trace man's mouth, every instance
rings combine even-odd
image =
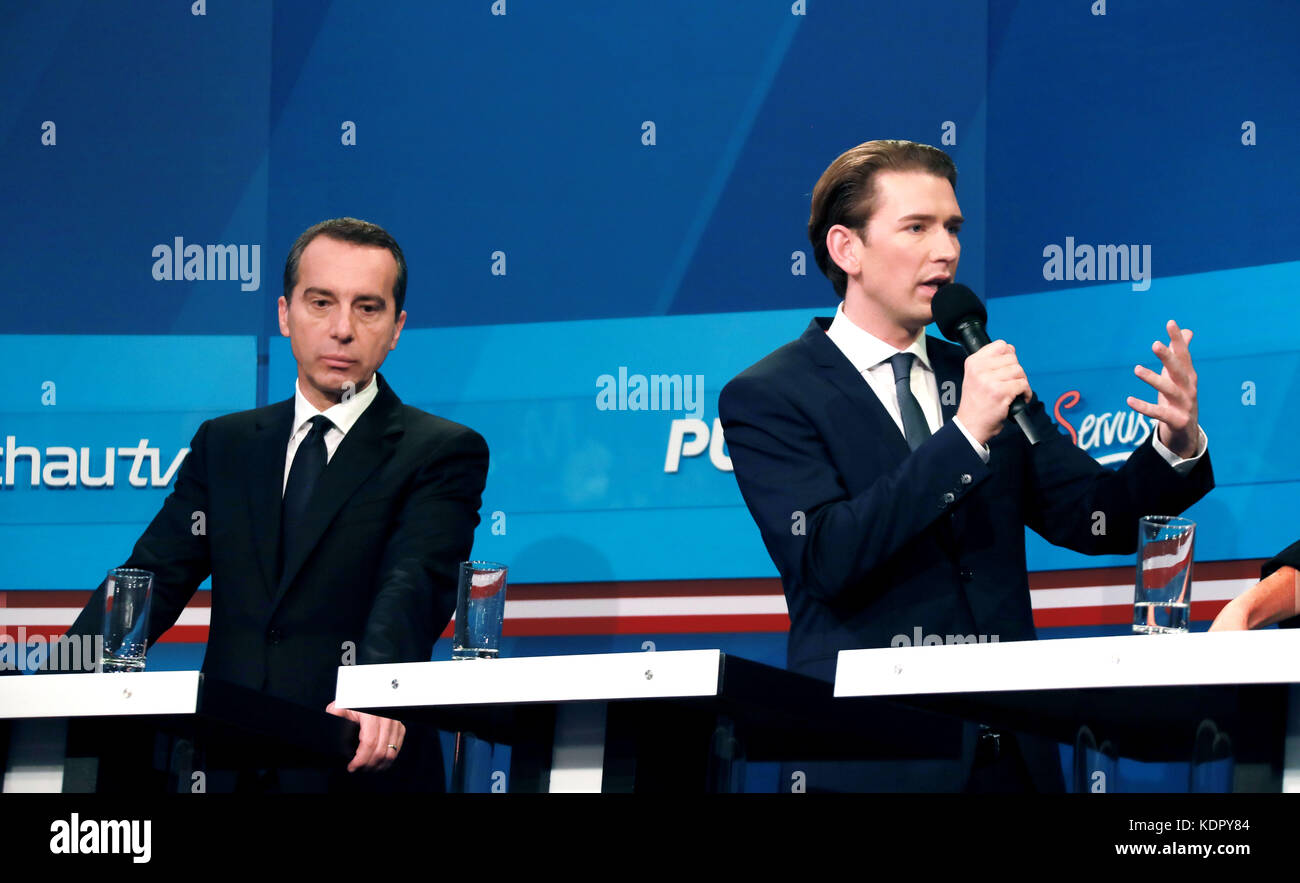
[[[939,288],[951,281],[951,277],[943,275],[932,277],[922,282],[920,287],[928,289],[931,295],[935,294]]]
[[[321,356],[321,362],[328,367],[339,368],[347,368],[355,364],[356,360],[338,356]]]

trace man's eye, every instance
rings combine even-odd
[[[919,232],[923,229],[923,225],[919,223],[914,223],[916,224],[910,225],[909,229],[914,232]]]

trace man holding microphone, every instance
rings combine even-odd
[[[896,645],[899,634],[961,634],[1002,641],[1035,639],[1022,530],[1028,525],[1051,542],[1088,554],[1133,554],[1137,520],[1152,511],[1180,513],[1214,487],[1206,440],[1197,422],[1196,378],[1188,347],[1192,334],[1169,321],[1170,342],[1152,347],[1165,367],[1159,375],[1139,365],[1135,373],[1158,392],[1155,404],[1131,398],[1128,405],[1159,422],[1158,431],[1115,473],[1099,465],[1060,434],[1035,395],[1010,343],[997,339],[968,357],[959,347],[924,335],[936,291],[954,280],[961,250],[955,167],[947,153],[907,141],[872,141],[845,152],[828,167],[814,189],[808,230],[816,260],[842,300],[833,318],[816,318],[801,336],[740,374],[722,390],[719,409],[737,482],[782,578],[791,621],[788,667],[830,681],[839,650]],[[854,783],[855,790],[1059,790],[1062,786],[1056,747],[1035,744],[967,726],[960,735],[961,759],[882,764]],[[1032,445],[1006,417],[1014,400],[1023,400],[1040,443]]]

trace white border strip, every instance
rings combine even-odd
[[[1121,585],[1107,585],[1031,590],[1032,605],[1035,610],[1059,608],[1116,606],[1133,605],[1136,588],[1131,584]],[[1192,589],[1192,602],[1198,602],[1231,600],[1255,584],[1257,579],[1225,579],[1200,582],[1193,580]]]
[[[774,593],[765,595],[669,596],[611,598],[507,600],[505,614],[506,619],[549,619],[660,616],[706,616],[788,614],[783,594]],[[1031,590],[1031,602],[1034,610],[1132,605],[1134,589],[1131,584]],[[81,609],[72,607],[41,607],[37,608],[0,608],[0,626],[68,626],[74,622]],[[1229,601],[1256,583],[1253,579],[1193,580],[1193,602]],[[210,626],[210,607],[196,607],[183,610],[176,624],[186,626]]]
[[[43,626],[72,626],[82,609],[77,607],[0,607],[0,626],[38,625]],[[210,607],[195,607],[182,610],[175,624],[184,626],[201,625],[205,626],[210,624]]]

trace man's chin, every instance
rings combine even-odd
[[[314,376],[312,385],[324,396],[336,402],[340,401],[343,397],[360,391],[365,384],[356,377],[355,371],[342,371],[328,370]]]

